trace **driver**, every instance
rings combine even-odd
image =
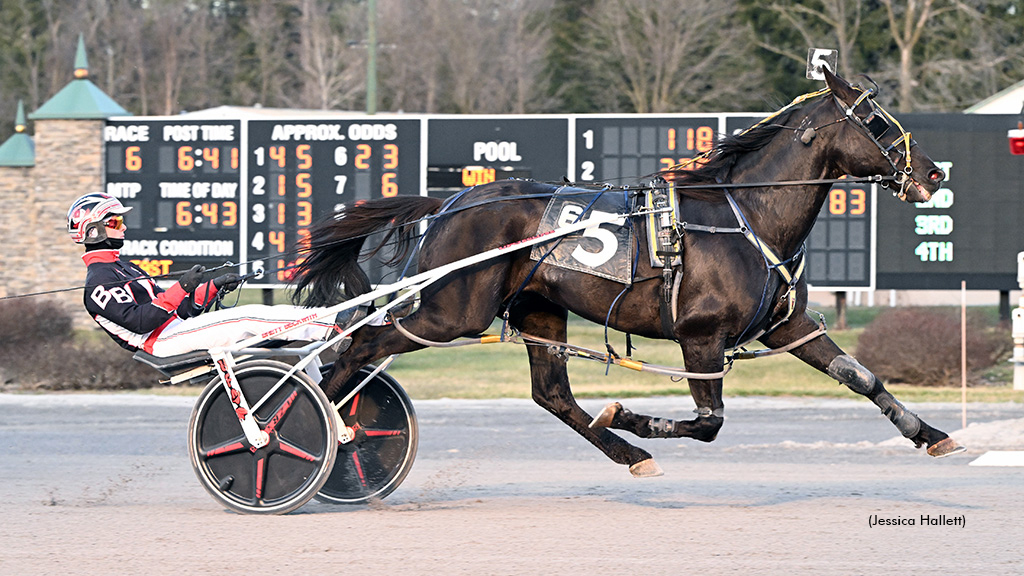
[[[248,305],[201,314],[211,307],[219,295],[236,289],[242,280],[238,275],[229,273],[203,282],[204,267],[196,265],[165,291],[137,266],[119,257],[126,231],[123,215],[131,210],[114,197],[100,193],[91,193],[74,200],[67,214],[68,232],[74,242],[85,245],[84,261],[88,265],[84,301],[86,309],[111,338],[124,348],[133,351],[143,350],[156,356],[166,357],[202,349],[229,346],[238,341],[284,327],[305,318],[324,314],[326,309],[285,306]],[[307,341],[328,339],[357,318],[356,307],[339,313],[332,324],[328,319],[311,322],[274,336],[281,339]]]

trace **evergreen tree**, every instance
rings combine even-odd
[[[593,8],[596,0],[555,0],[550,13],[551,28],[552,32],[547,53],[545,73],[548,77],[549,87],[548,93],[555,101],[553,112],[572,113],[588,113],[600,111],[595,93],[596,89],[588,75],[586,67],[580,66],[580,62],[587,59],[589,53],[585,30],[588,22],[586,13]]]

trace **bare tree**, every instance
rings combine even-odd
[[[852,59],[857,52],[856,46],[865,9],[864,0],[821,0],[815,3],[791,1],[773,1],[767,8],[779,15],[781,19],[798,32],[804,43],[797,49],[776,45],[775,43],[761,39],[757,40],[757,46],[786,57],[800,64],[805,63],[807,47],[835,47],[839,53],[839,64],[837,73],[850,74],[854,72]]]
[[[160,86],[161,101],[157,111],[163,114],[172,114],[176,112],[177,95],[181,85],[181,76],[184,54],[188,47],[183,36],[188,29],[185,17],[171,3],[158,3],[151,8],[150,33],[149,37],[153,40],[157,49],[153,55],[156,61]]]
[[[544,112],[556,108],[559,80],[575,85],[575,108],[588,110],[660,112],[761,108],[763,91],[753,90],[771,79],[773,88],[765,95],[807,86],[788,77],[802,64],[808,46],[834,46],[840,50],[841,72],[865,71],[892,89],[883,96],[897,101],[900,110],[959,110],[1024,77],[1024,45],[1019,40],[1024,18],[1021,0],[594,0],[377,0],[380,96],[383,109],[434,112],[499,113]],[[0,7],[0,113],[11,113],[21,97],[32,111],[68,83],[78,34],[85,35],[93,81],[135,114],[166,113],[221,104],[255,104],[317,108],[361,108],[366,79],[366,0],[4,0]],[[572,18],[572,44],[550,54],[552,31],[566,24],[558,19]],[[567,70],[566,60],[574,62],[579,74],[546,74],[544,70]],[[750,65],[755,53],[770,66]]]
[[[551,26],[546,18],[551,4],[549,0],[517,0],[504,3],[498,25],[506,29],[500,53],[496,55],[495,67],[505,73],[494,76],[503,84],[499,88],[504,97],[493,106],[496,112],[523,113],[545,109],[549,102],[543,95],[548,93],[543,72]]]
[[[945,111],[960,109],[1019,79],[1024,72],[1024,48],[1021,44],[1019,23],[1002,21],[1014,15],[1016,4],[1007,2],[989,2],[965,0],[909,0],[905,2],[881,0],[887,14],[891,36],[898,49],[887,74],[897,86],[899,112],[930,110]],[[1001,4],[1005,13],[997,14]],[[995,9],[997,13],[985,13]]]
[[[948,7],[936,8],[934,0],[908,0],[895,5],[893,0],[881,0],[888,18],[891,37],[898,47],[898,79],[899,111],[904,113],[914,110],[913,92],[917,84],[914,73],[914,50],[931,19],[939,13],[951,9]]]
[[[243,84],[239,86],[240,95],[248,105],[255,103],[272,106],[283,103],[285,90],[292,82],[290,68],[287,61],[289,44],[285,26],[280,12],[290,7],[276,0],[253,0],[248,6],[242,27],[248,40],[248,48],[241,51],[249,55],[243,58],[243,65],[251,70],[250,74],[254,75],[255,94]]]
[[[50,49],[45,52],[44,67],[48,71],[69,70],[68,62],[63,59],[67,53],[68,48],[72,46],[74,39],[68,38],[70,31],[65,29],[63,14],[54,0],[41,0],[40,5],[45,16],[47,41]],[[60,90],[67,82],[68,78],[51,72],[48,76],[49,85],[47,90],[49,94],[53,94]]]
[[[422,0],[416,3],[405,0],[378,0],[378,36],[380,44],[378,63],[384,73],[380,75],[383,104],[394,110],[418,111],[431,113],[440,111],[441,71],[443,67],[444,51],[440,43],[447,14],[446,6],[450,0]]]
[[[542,75],[545,43],[548,29],[542,17],[550,5],[550,0],[386,0],[381,3],[380,22],[383,68],[388,72],[381,76],[385,102],[397,109],[431,112],[486,113],[527,112],[541,107],[543,99]]]
[[[299,106],[312,108],[327,109],[342,107],[352,108],[357,107],[357,98],[365,89],[365,58],[361,53],[351,51],[348,47],[348,38],[352,37],[352,33],[348,28],[352,21],[359,20],[356,13],[357,8],[351,5],[321,0],[301,0],[299,63],[301,71],[301,86],[298,97],[293,100]]]
[[[503,96],[496,91],[500,89],[492,73],[492,63],[502,39],[493,25],[500,12],[500,1],[478,0],[461,6],[454,2],[447,3],[449,29],[441,31],[438,40],[443,43],[445,50],[444,64],[454,112],[463,113],[492,111],[496,101]]]
[[[675,112],[716,107],[723,101],[740,101],[758,81],[758,72],[743,64],[743,56],[750,48],[748,31],[730,19],[737,7],[735,0],[691,0],[683,3],[673,0],[638,0],[631,2],[600,0],[590,15],[590,38],[593,48],[581,65],[589,67],[595,80],[606,86],[612,97],[622,95],[628,100],[628,110],[638,112]],[[616,106],[610,98],[608,106]]]
[[[192,12],[190,19],[190,32],[191,48],[188,53],[189,63],[184,75],[184,84],[179,100],[179,106],[183,109],[195,109],[223,104],[229,91],[224,80],[230,78],[226,71],[236,57],[232,44],[230,50],[224,50],[224,43],[228,32],[224,16],[213,10],[202,9]]]

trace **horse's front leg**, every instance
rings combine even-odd
[[[599,449],[614,462],[627,465],[631,473],[637,477],[659,476],[664,473],[648,452],[630,444],[607,429],[594,429],[588,426],[592,418],[577,403],[571,391],[565,358],[551,354],[544,346],[528,346],[532,385],[532,397],[535,402],[574,430]],[[513,306],[510,321],[524,333],[562,342],[566,341],[567,311],[537,297],[530,304]]]
[[[591,424],[594,428],[607,427],[628,431],[642,438],[673,438],[686,437],[705,442],[713,442],[724,422],[724,405],[722,397],[722,377],[710,379],[689,379],[690,392],[696,404],[697,418],[690,420],[676,420],[633,413],[617,402],[607,405]],[[687,338],[681,343],[686,369],[691,372],[710,374],[721,372],[723,368],[724,350],[720,338]]]
[[[822,335],[792,350],[791,354],[842,383],[853,391],[870,399],[904,436],[913,441],[916,447],[927,446],[927,453],[932,456],[941,457],[964,451],[963,447],[945,433],[928,425],[917,415],[906,408],[889,392],[875,375],[839,347],[826,335]],[[810,333],[817,328],[811,317],[804,315],[790,321],[768,336],[761,339],[764,344],[772,348],[780,347]]]

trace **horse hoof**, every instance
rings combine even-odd
[[[614,418],[622,408],[621,404],[617,402],[606,404],[606,406],[596,416],[589,425],[590,429],[599,428],[605,428],[611,425]]]
[[[653,458],[648,458],[629,467],[629,471],[633,476],[639,478],[663,476],[664,472],[659,465],[655,462]]]
[[[965,447],[958,444],[953,438],[948,437],[932,445],[927,448],[927,453],[931,456],[939,458],[967,451]]]

